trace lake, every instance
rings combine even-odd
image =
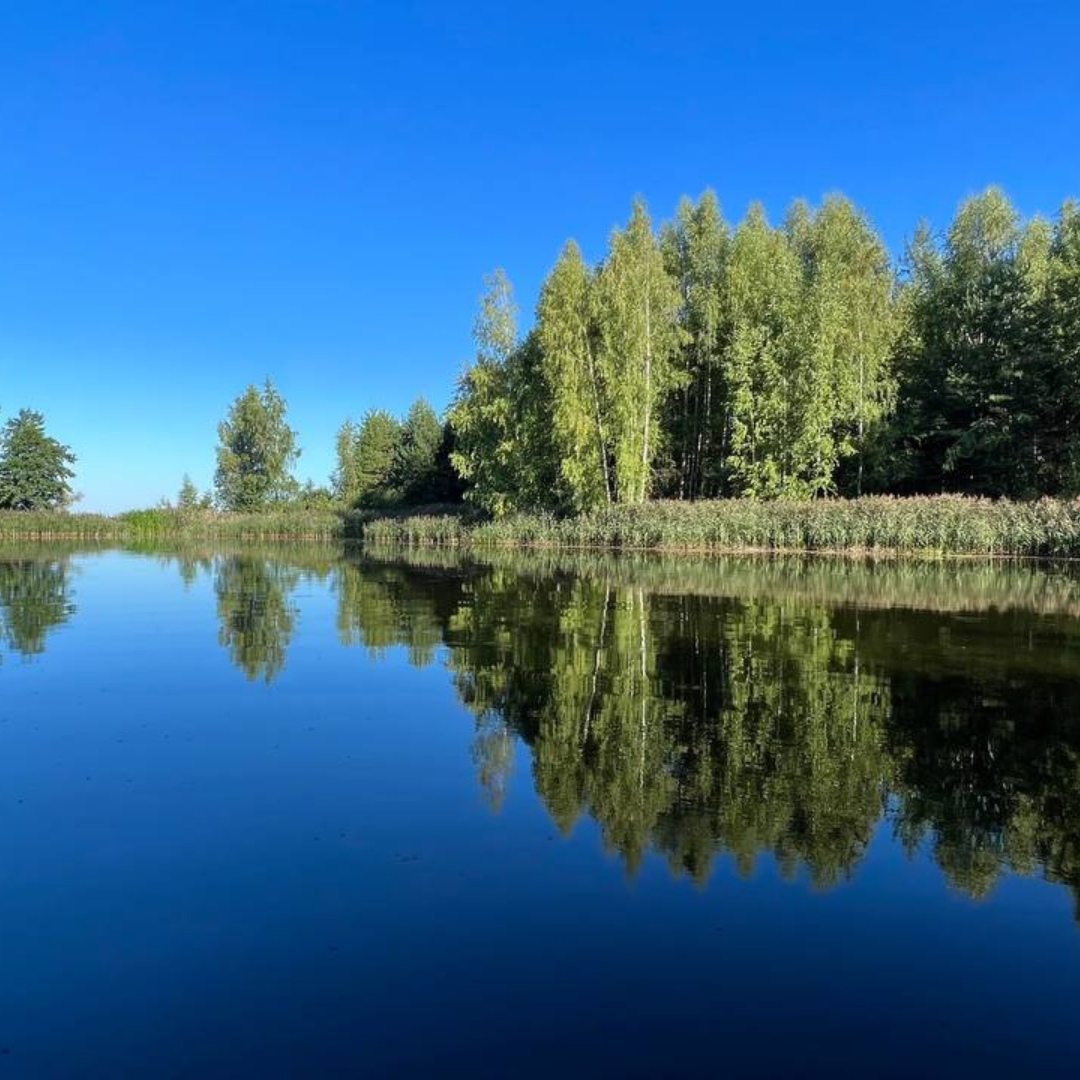
[[[23,1077],[876,1075],[1077,1075],[1080,1044],[1080,570],[1037,565],[619,557],[245,548],[142,552],[43,546],[0,549],[0,1075]]]

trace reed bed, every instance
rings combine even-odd
[[[417,512],[333,511],[290,508],[247,514],[157,508],[112,516],[53,512],[0,512],[0,540],[49,540],[132,541],[175,538],[279,542],[360,540],[378,545],[472,547],[545,547],[569,549],[658,550],[693,552],[785,552],[892,553],[934,555],[1080,557],[1080,499],[1018,502],[945,495],[928,497],[866,497],[852,500],[826,499],[805,502],[734,500],[689,502],[658,501],[639,506],[619,506],[573,517],[527,514],[485,521],[459,507],[433,507]]]
[[[658,501],[639,506],[619,506],[570,518],[531,514],[477,523],[452,515],[421,515],[367,522],[363,527],[364,540],[377,543],[490,547],[503,546],[721,552],[810,552],[903,553],[938,555],[1080,557],[1080,500],[1045,499],[1023,502],[944,495],[921,497],[866,497],[852,500],[824,499],[806,502],[726,500],[692,502]]]
[[[331,512],[287,509],[248,514],[224,513],[159,508],[134,511],[113,516],[55,512],[0,512],[0,539],[12,541],[27,540],[41,541],[66,540],[133,542],[143,540],[192,538],[234,540],[328,541],[360,537],[362,524],[355,516]]]

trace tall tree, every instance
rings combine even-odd
[[[730,416],[727,463],[732,494],[756,497],[802,496],[810,493],[801,475],[800,462],[795,456],[805,369],[799,336],[802,295],[802,275],[798,257],[787,234],[770,226],[760,205],[754,205],[733,235],[721,298],[727,336],[722,366]]]
[[[680,202],[675,220],[662,231],[661,242],[667,268],[678,285],[681,300],[680,323],[685,334],[679,360],[683,376],[681,387],[669,397],[666,420],[670,443],[671,476],[667,484],[668,493],[687,498],[719,494],[723,490],[729,423],[723,368],[724,331],[722,290],[728,256],[729,234],[714,193],[707,190],[696,204],[685,198]]]
[[[601,347],[600,370],[604,383],[610,390],[613,422],[611,436],[615,468],[615,495],[620,502],[643,503],[650,493],[653,464],[664,442],[660,420],[662,403],[681,378],[675,361],[681,336],[677,321],[679,297],[676,285],[668,273],[643,200],[636,200],[626,229],[613,232],[609,251],[598,277],[598,312]]]
[[[864,216],[847,200],[833,195],[796,232],[793,238],[803,262],[805,277],[803,339],[810,365],[804,409],[807,417],[815,422],[804,425],[799,451],[810,466],[808,478],[817,491],[831,489],[840,465],[853,458],[847,485],[854,495],[862,492],[868,442],[892,404],[894,392],[892,361],[897,329],[894,275],[886,247]]]
[[[46,433],[43,414],[35,411],[24,409],[6,423],[0,436],[0,508],[23,511],[66,508],[73,499],[70,481],[74,474],[71,467],[76,459],[70,448]]]
[[[476,362],[462,376],[450,417],[454,438],[451,462],[466,485],[465,498],[496,515],[550,505],[559,500],[560,483],[550,433],[551,402],[542,368],[538,336],[534,332],[519,344],[517,340],[517,309],[508,277],[500,269],[487,279],[474,332],[477,348]]]
[[[612,502],[614,498],[612,471],[613,452],[609,434],[612,423],[610,393],[601,369],[594,278],[575,242],[568,242],[543,287],[537,313],[537,335],[553,405],[552,423],[561,472],[573,509],[583,512]]]
[[[215,486],[218,500],[225,509],[233,511],[254,511],[290,497],[296,486],[290,470],[299,456],[296,433],[287,425],[287,403],[268,379],[261,390],[252,384],[234,401],[225,420],[219,424]]]
[[[1002,191],[994,187],[962,204],[941,247],[935,244],[929,230],[920,230],[910,251],[909,316],[899,358],[901,383],[896,427],[899,443],[897,481],[909,490],[929,492],[951,490],[988,494],[1015,493],[1024,470],[1018,468],[1018,398],[1025,375],[1025,338],[1037,275],[1028,275],[1021,252],[1025,235],[1018,215]]]

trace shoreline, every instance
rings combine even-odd
[[[0,543],[88,542],[125,544],[242,542],[288,544],[361,544],[387,548],[437,547],[460,550],[520,550],[701,556],[807,556],[854,559],[1080,560],[1080,500],[1043,499],[1021,502],[944,495],[907,497],[871,496],[851,500],[825,499],[803,502],[724,500],[689,502],[658,501],[632,506],[621,505],[571,517],[524,513],[497,519],[483,519],[468,505],[340,511],[284,508],[244,514],[164,508],[114,515],[0,511]]]

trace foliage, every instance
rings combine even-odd
[[[286,423],[287,405],[268,378],[261,391],[252,384],[232,405],[226,418],[219,426],[215,485],[218,501],[224,509],[232,511],[256,511],[287,500],[296,489],[290,471],[299,454],[295,432]]]
[[[438,497],[439,454],[443,443],[444,431],[437,415],[428,402],[421,398],[414,402],[401,425],[401,435],[393,468],[393,487],[399,492],[402,503],[415,505]]]
[[[69,481],[74,475],[71,465],[75,462],[75,456],[68,447],[46,433],[42,413],[24,409],[6,423],[0,436],[0,509],[23,511],[65,509],[73,499]]]
[[[551,503],[559,486],[550,434],[550,411],[537,334],[530,334],[522,343],[517,340],[517,310],[509,280],[501,270],[488,277],[474,333],[477,348],[476,363],[462,375],[449,417],[455,438],[450,460],[465,484],[465,499],[497,515]]]
[[[358,426],[347,420],[339,431],[337,439],[338,462],[334,480],[335,494],[345,507],[378,506],[394,501],[396,472],[402,441],[402,427],[390,413],[384,410],[370,410],[364,416]]]

